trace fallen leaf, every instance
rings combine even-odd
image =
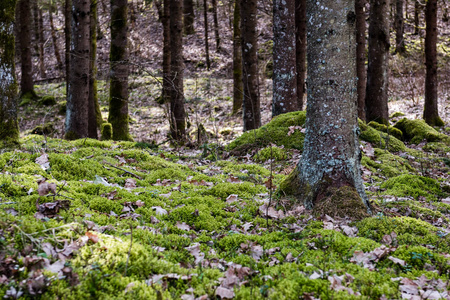
[[[183,230],[188,231],[192,228],[184,222],[180,223],[182,222],[177,221],[176,225],[175,226],[180,229]]]
[[[154,210],[155,210],[156,214],[159,215],[167,215],[168,213],[168,211],[163,208],[159,206],[152,206],[154,207],[150,207]]]
[[[125,184],[124,187],[128,189],[132,189],[136,188],[136,180],[132,178],[128,178],[125,180]]]
[[[54,183],[49,183],[45,181],[40,181],[38,187],[38,192],[39,196],[44,196],[51,192],[54,194],[56,194],[56,184]]]
[[[36,158],[35,163],[39,164],[41,168],[45,171],[50,168],[49,157],[47,153],[45,153],[40,156]]]
[[[230,299],[234,298],[234,291],[232,289],[228,289],[223,287],[218,287],[215,292],[215,295],[220,297],[222,299]]]

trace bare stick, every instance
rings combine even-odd
[[[109,163],[104,160],[103,159],[103,163],[107,164],[112,167],[118,169],[135,177],[141,180],[142,180],[142,177],[124,169],[113,165]]]

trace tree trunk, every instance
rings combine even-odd
[[[65,36],[65,68],[66,90],[66,99],[70,98],[69,97],[69,91],[68,87],[70,79],[70,53],[71,31],[71,10],[72,0],[65,0],[64,12],[65,20],[64,32]]]
[[[295,15],[295,0],[273,0],[273,43],[273,90],[272,113],[272,117],[285,113],[298,110],[297,93],[296,60]]]
[[[19,141],[19,130],[17,118],[17,86],[15,76],[15,67],[14,63],[15,49],[14,29],[15,25],[14,21],[16,0],[2,0],[0,3],[0,148],[11,146],[18,145]]]
[[[419,0],[415,0],[414,3],[414,35],[418,35],[419,34],[420,16],[420,9],[421,9],[420,5]]]
[[[44,42],[42,20],[42,10],[38,6],[38,0],[32,2],[33,20],[34,29],[35,37],[34,44],[35,52],[37,53],[39,62],[39,71],[41,79],[46,77],[46,72],[44,62]]]
[[[204,31],[205,43],[205,50],[206,60],[207,70],[210,70],[210,64],[209,49],[209,45],[208,28],[207,9],[207,0],[203,0],[204,12],[204,25],[205,33]]]
[[[404,1],[402,0],[396,0],[396,9],[395,20],[394,25],[395,23],[396,37],[396,47],[395,52],[403,56],[406,52],[404,37],[404,22],[403,11]]]
[[[21,97],[27,97],[36,98],[36,95],[34,91],[33,72],[33,68],[31,56],[31,8],[29,0],[19,0],[18,4],[19,12],[19,17],[20,33],[18,38],[20,47],[21,59],[20,58],[21,66],[21,81],[20,83]]]
[[[216,51],[219,51],[220,49],[220,41],[219,28],[218,21],[217,4],[217,0],[211,0],[212,4],[213,12],[213,16],[214,28],[216,47]]]
[[[162,93],[163,103],[170,103],[171,91],[172,87],[171,72],[170,73],[171,67],[171,63],[170,28],[170,0],[164,0],[163,6],[164,5],[162,17],[163,29],[163,88]]]
[[[234,0],[233,26],[233,108],[232,113],[235,114],[242,108],[243,100],[243,90],[242,63],[241,33],[240,6],[240,0]]]
[[[375,121],[379,123],[388,125],[388,63],[390,42],[389,41],[389,0],[370,0],[369,29],[368,50],[368,65],[367,78],[366,97],[365,101],[366,107],[366,122]]]
[[[365,7],[367,0],[355,0],[356,26],[356,39],[357,45],[356,54],[357,60],[356,58],[357,85],[357,95],[358,113],[358,117],[362,120],[366,121],[365,110],[365,103],[366,81],[366,69],[365,65],[366,59],[366,32]]]
[[[241,22],[242,47],[243,69],[244,100],[243,105],[243,125],[244,131],[260,128],[261,124],[261,118],[259,92],[258,81],[258,70],[257,47],[257,18],[257,0],[240,0]]]
[[[54,50],[55,58],[56,58],[59,71],[63,72],[63,66],[61,57],[58,44],[58,41],[54,24],[53,17],[53,5],[49,10],[49,18],[51,29],[51,34]]]
[[[186,115],[184,105],[183,80],[184,63],[182,53],[183,55],[182,29],[183,29],[182,19],[183,11],[183,0],[170,0],[170,37],[171,59],[171,80],[172,84],[171,91],[170,116],[170,129],[172,138],[177,141],[183,143],[186,138]]]
[[[297,193],[307,209],[313,208],[320,213],[355,217],[366,215],[366,210],[369,206],[360,172],[358,130],[356,96],[355,90],[357,82],[356,73],[356,46],[355,33],[356,27],[355,0],[322,1],[308,0],[307,5],[308,33],[308,48],[307,52],[308,66],[308,94],[305,143],[302,157],[293,174],[290,178],[297,183]]]
[[[127,10],[127,0],[111,0],[111,34],[110,57],[110,84],[109,107],[109,113],[108,122],[111,123],[113,131],[113,140],[132,140],[129,131],[128,100],[128,52],[127,39],[128,33]]]
[[[186,35],[190,35],[195,33],[195,29],[194,24],[195,18],[194,5],[193,0],[183,0],[183,17],[184,34]]]
[[[97,0],[91,0],[90,25],[90,63],[89,70],[89,93],[88,132],[90,138],[98,139],[98,130],[100,126],[103,122],[102,118],[99,104],[98,100],[97,87],[97,54],[96,56],[97,46]]]
[[[437,47],[436,49],[438,35],[437,24],[437,0],[427,0],[426,5],[426,11],[425,13],[426,23],[425,52],[426,66],[425,91],[425,100],[423,117],[427,124],[434,126],[443,126],[444,124],[438,113],[438,95],[437,93],[438,89],[437,66]]]
[[[88,137],[88,124],[89,78],[89,71],[90,45],[89,41],[90,31],[90,2],[85,0],[72,0],[71,30],[70,63],[70,79],[68,85],[69,94],[67,100],[67,104],[65,128],[65,138],[71,140],[81,138]]]
[[[307,47],[306,40],[306,0],[295,0],[295,16],[296,38],[296,61],[297,83],[297,106],[299,110],[303,110],[303,98],[306,91],[305,79],[306,73],[306,51]]]

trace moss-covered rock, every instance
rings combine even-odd
[[[113,137],[112,130],[112,124],[110,123],[105,123],[101,124],[101,139],[104,140],[112,140],[112,135]]]
[[[48,106],[56,105],[57,103],[57,102],[54,96],[48,95],[44,96],[39,100],[39,105]]]
[[[36,126],[36,127],[31,130],[31,134],[44,135],[48,135],[54,132],[55,131],[53,122],[48,122],[44,124]]]
[[[375,173],[380,173],[384,176],[391,177],[397,176],[402,174],[417,173],[417,172],[409,163],[406,159],[399,156],[393,154],[383,149],[375,148],[374,151],[374,158],[372,159],[366,156],[362,156],[361,164],[369,169]]]
[[[379,131],[387,133],[395,137],[400,140],[404,139],[403,138],[403,134],[402,131],[392,126],[386,126],[385,124],[381,124],[374,121],[372,121],[367,124],[368,125],[374,128]]]
[[[394,126],[403,132],[404,138],[414,144],[418,144],[423,141],[430,142],[443,142],[450,145],[450,137],[444,134],[439,132],[432,127],[427,124],[422,120],[411,120],[404,118],[397,122]]]
[[[377,130],[373,127],[369,126],[359,119],[358,121],[361,132],[360,135],[360,139],[370,143],[375,147],[386,149],[386,148],[390,151],[398,152],[399,151],[406,151],[408,150],[404,143],[395,137],[384,132]]]
[[[439,182],[434,179],[416,175],[404,174],[389,179],[381,184],[381,188],[386,189],[384,193],[385,194],[401,197],[410,196],[416,198],[420,196],[426,197],[432,200],[436,200],[436,195],[442,195],[442,191]]]
[[[264,162],[268,160],[274,160],[278,161],[285,160],[287,156],[287,151],[283,148],[274,146],[274,147],[270,146],[265,148],[264,148],[259,151],[258,152],[255,157],[255,160],[259,162]]]
[[[306,111],[298,111],[284,114],[275,117],[272,121],[258,129],[245,132],[239,137],[232,142],[230,144],[227,148],[228,151],[232,151],[233,154],[245,154],[254,149],[258,149],[266,147],[272,143],[278,146],[283,146],[289,149],[297,149],[302,150],[303,148],[304,133],[302,133],[300,129],[304,125],[306,118]],[[289,136],[290,129],[291,128],[292,132]],[[295,128],[296,125],[300,128]]]

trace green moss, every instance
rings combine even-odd
[[[232,142],[230,144],[227,148],[228,151],[232,151],[233,154],[243,154],[252,149],[262,148],[267,146],[272,143],[278,146],[283,146],[290,150],[291,148],[298,149],[303,149],[304,134],[297,128],[292,134],[288,135],[290,126],[298,126],[302,127],[304,125],[306,118],[306,111],[298,111],[280,115],[274,118],[272,121],[258,129],[245,132],[239,137]]]
[[[403,174],[399,176],[391,178],[381,184],[381,188],[386,189],[382,194],[386,194],[400,197],[409,196],[416,198],[420,196],[426,197],[430,199],[436,199],[436,195],[442,195],[440,184],[434,179],[416,175]]]
[[[39,105],[48,106],[56,105],[57,103],[55,97],[50,95],[46,95],[48,96],[43,96],[39,101]]]
[[[402,131],[392,126],[389,126],[389,127],[384,124],[381,124],[374,121],[372,121],[367,124],[367,125],[372,127],[379,131],[387,133],[395,137],[400,140],[404,139],[403,138],[403,134]]]
[[[274,160],[278,161],[285,160],[287,156],[287,151],[283,148],[277,147],[273,147],[269,146],[259,151],[258,152],[255,157],[255,160],[260,162],[264,162],[268,160]]]
[[[229,195],[233,194],[237,194],[240,198],[250,198],[257,194],[266,192],[266,190],[263,186],[253,184],[249,182],[237,183],[230,183],[226,182],[224,183],[220,183],[214,186],[210,189],[204,192],[205,194],[210,195],[224,199],[226,199]]]
[[[395,118],[397,118],[405,116],[405,114],[401,112],[395,112],[390,115],[390,119]]]
[[[439,132],[429,125],[422,120],[411,120],[404,118],[397,122],[394,126],[402,131],[405,138],[407,140],[414,144],[418,144],[424,140],[428,142],[443,142],[450,145],[450,137],[446,135]]]
[[[54,132],[55,131],[53,122],[48,122],[44,124],[36,126],[36,127],[31,130],[31,134],[44,135],[48,135]]]
[[[60,115],[65,115],[66,113],[67,107],[67,103],[68,102],[64,101],[59,104],[58,113]]]
[[[101,139],[104,140],[112,140],[112,135],[113,137],[112,130],[112,124],[110,123],[105,123],[101,124]]]
[[[385,150],[375,148],[374,151],[375,157],[372,159],[366,156],[362,156],[361,164],[369,169],[375,173],[380,173],[384,176],[388,177],[392,177],[397,176],[402,174],[417,173],[417,171],[411,166],[407,160],[399,156],[393,154]]]
[[[401,151],[407,151],[407,148],[404,143],[393,136],[391,136],[384,132],[379,131],[372,127],[367,125],[363,121],[359,120],[358,121],[361,132],[360,135],[360,139],[370,143],[375,147],[386,149],[386,142],[388,146],[388,150],[396,152]]]

